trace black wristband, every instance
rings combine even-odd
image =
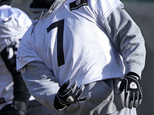
[[[59,101],[56,95],[54,101],[54,106],[57,110],[62,109],[66,106],[64,105],[62,105]]]

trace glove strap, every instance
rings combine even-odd
[[[57,110],[62,109],[63,109],[67,106],[66,105],[62,104],[57,97],[57,95],[56,97],[55,95],[54,106]]]
[[[137,74],[133,72],[130,72],[128,73],[124,76],[129,76],[134,78],[138,81],[140,81],[141,80],[138,74]]]

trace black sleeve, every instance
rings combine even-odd
[[[7,47],[3,49],[1,53],[0,53],[3,60],[5,62],[6,66],[11,74],[12,74],[14,85],[14,93],[13,91],[14,97],[13,102],[17,101],[21,101],[26,103],[26,105],[28,105],[28,101],[29,101],[30,94],[27,88],[21,75],[21,73],[16,71],[16,50],[17,52],[16,44],[14,44],[12,45]]]

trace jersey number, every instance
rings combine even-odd
[[[60,66],[64,64],[65,63],[64,60],[63,45],[63,38],[64,24],[64,19],[59,21],[52,23],[47,29],[48,34],[52,29],[57,28],[57,32],[58,30],[57,35],[57,58],[58,66]]]

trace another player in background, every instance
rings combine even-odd
[[[22,11],[16,8],[13,8],[10,6],[12,1],[10,0],[0,0],[0,110],[0,115],[25,115],[27,108],[29,100],[30,94],[21,76],[20,72],[16,72],[16,55],[19,42],[23,35],[31,25],[31,21],[27,15]]]
[[[146,55],[144,39],[139,28],[129,15],[124,9],[124,5],[118,0],[54,0],[48,12],[42,17],[32,26],[28,30],[21,41],[18,51],[17,66],[17,70],[21,70],[24,79],[32,95],[43,104],[49,107],[59,110],[59,114],[66,115],[136,115],[136,108],[141,104],[143,96],[140,83],[142,71],[145,64],[145,55]],[[42,0],[38,0],[39,3]]]
[[[41,115],[47,115],[51,113],[52,111],[43,105],[41,104],[33,98],[30,98],[30,94],[21,76],[20,72],[16,72],[16,59],[17,49],[19,45],[19,43],[22,37],[32,23],[31,19],[24,12],[17,8],[11,6],[12,1],[10,0],[0,0],[0,115],[36,115],[34,114]]]

